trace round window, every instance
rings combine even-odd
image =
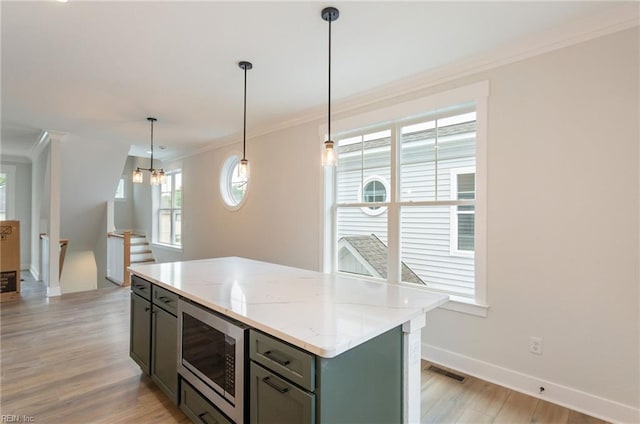
[[[248,186],[248,175],[243,175],[240,171],[240,156],[237,154],[231,154],[225,161],[222,167],[220,179],[220,189],[223,200],[226,205],[233,210],[240,208],[244,202]]]
[[[375,176],[377,177],[371,177],[365,180],[362,187],[361,200],[364,203],[379,203],[388,201],[389,191],[386,181],[381,177]],[[387,207],[375,206],[361,208],[366,213],[372,215],[377,215],[383,213]]]

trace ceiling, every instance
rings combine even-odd
[[[340,8],[340,18],[332,24],[333,48],[333,99],[339,101],[473,57],[486,54],[509,43],[616,7],[616,2],[331,2],[185,2],[181,1],[103,2],[71,0],[67,3],[52,1],[3,1],[1,5],[1,141],[2,155],[27,156],[43,129],[61,131],[84,142],[132,145],[130,154],[147,156],[150,136],[148,116],[156,117],[154,142],[167,148],[155,152],[160,159],[179,157],[199,149],[240,140],[242,129],[243,73],[236,63],[246,59],[255,65],[248,73],[247,130],[249,135],[304,115],[325,116],[327,89],[327,23],[320,18],[320,10],[329,4]]]

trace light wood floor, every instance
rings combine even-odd
[[[129,289],[112,288],[46,299],[42,283],[27,280],[23,283],[21,300],[0,304],[0,414],[32,418],[32,422],[52,424],[119,423],[185,423],[190,422],[140,370],[128,356],[129,336]],[[603,423],[597,419],[470,377],[463,383],[426,370],[422,374],[422,423]]]

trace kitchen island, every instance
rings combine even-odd
[[[420,418],[420,336],[427,312],[446,302],[449,297],[401,285],[388,284],[338,275],[332,275],[235,257],[131,266],[132,274],[184,299],[207,308],[256,330],[256,334],[267,335],[326,361],[344,357],[347,352],[358,350],[398,328],[398,348],[402,371],[401,417],[403,422],[418,422]]]

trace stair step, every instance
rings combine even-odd
[[[151,251],[147,253],[131,253],[130,258],[131,261],[136,261],[148,259],[153,259],[154,257]]]
[[[130,241],[130,264],[150,263],[155,262],[155,260],[152,249],[150,248],[150,244],[144,234],[132,233]]]
[[[147,258],[149,259],[137,260],[131,260],[131,262],[129,263],[133,264],[150,263],[155,262],[155,259],[153,258]]]
[[[145,245],[141,245],[131,246],[131,247],[130,251],[133,253],[147,252],[151,252],[152,251],[149,245],[147,244]]]

